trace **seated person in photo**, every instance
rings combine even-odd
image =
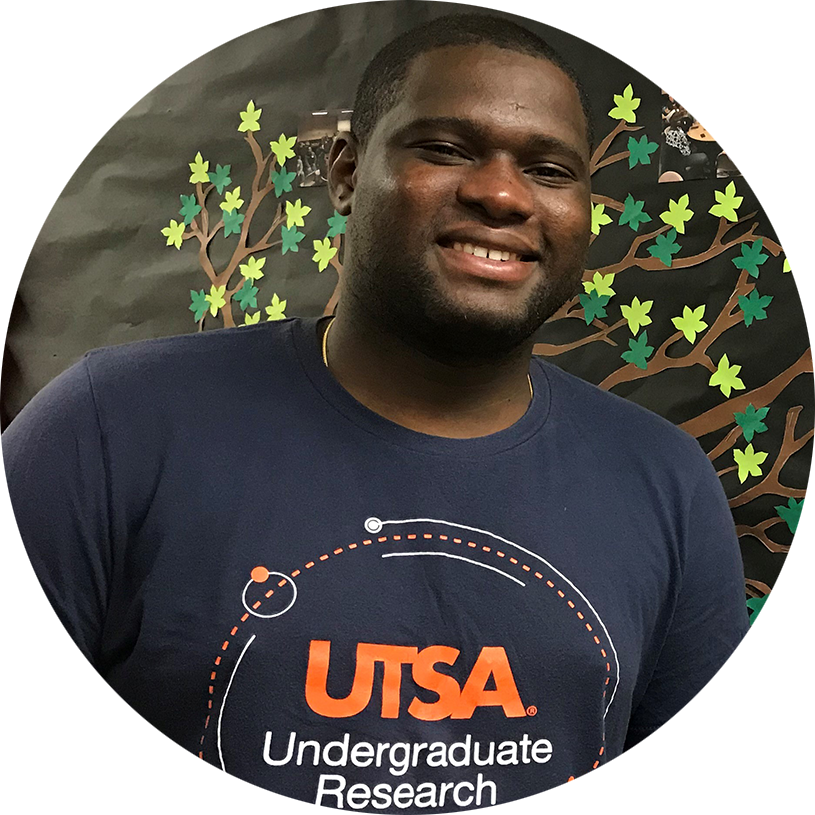
[[[747,112],[742,108],[735,109],[731,118],[730,138],[719,155],[716,165],[719,170],[724,171],[736,169],[739,165],[733,166],[736,161],[749,146],[753,136],[747,117]]]
[[[756,95],[756,109],[750,112],[750,119],[761,119],[763,122],[767,115],[767,103],[770,98],[765,90],[762,88]]]
[[[707,156],[703,153],[695,152],[688,134],[691,124],[691,119],[687,116],[676,116],[665,130],[665,153],[662,170],[678,172],[684,179],[701,178],[707,175]]]
[[[781,148],[781,144],[789,129],[789,124],[780,99],[776,96],[771,96],[767,102],[767,114],[760,127],[756,130],[753,142],[753,152],[758,156],[767,156],[771,158],[776,157]]]

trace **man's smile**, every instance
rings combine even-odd
[[[449,245],[439,242],[437,246],[444,268],[456,274],[479,277],[501,282],[518,285],[526,281],[531,275],[538,261],[529,255],[522,255],[493,247],[491,248],[476,244],[454,242]]]

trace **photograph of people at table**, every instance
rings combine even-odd
[[[790,172],[790,122],[792,109],[789,65],[772,65],[763,67],[662,80],[662,130],[659,154],[659,181],[689,181],[700,178],[728,178],[739,176]]]

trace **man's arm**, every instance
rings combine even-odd
[[[57,810],[64,781],[60,776],[37,773],[0,762],[0,815],[53,815]]]
[[[623,813],[627,815],[687,815],[691,812],[695,815],[739,815],[739,743],[734,741],[719,747],[667,758],[623,758],[617,777]]]

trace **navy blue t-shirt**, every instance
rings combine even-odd
[[[474,439],[439,438],[406,429],[366,409],[338,384],[321,360],[316,319],[295,319],[93,350],[39,393],[2,435],[12,503],[28,553],[50,600],[74,640],[110,684],[155,726],[209,763],[258,785],[303,800],[355,811],[452,811],[514,800],[555,786],[603,764],[659,727],[699,691],[732,652],[748,628],[741,561],[732,517],[714,469],[695,440],[658,416],[535,358],[529,366],[535,394],[525,415],[506,430]]]

